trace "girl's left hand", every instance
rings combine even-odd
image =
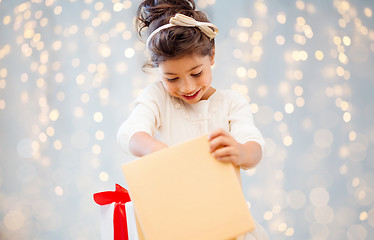
[[[214,131],[209,135],[210,146],[210,150],[212,154],[217,160],[225,162],[230,162],[236,166],[240,166],[243,162],[245,158],[244,157],[245,151],[243,151],[241,144],[236,141],[229,133],[222,129],[218,129]]]
[[[249,169],[254,167],[261,161],[262,155],[262,149],[259,143],[253,141],[249,141],[243,144],[238,142],[228,133],[224,129],[219,129],[212,132],[209,137],[210,145],[210,150],[213,156],[218,160],[224,162],[231,162],[235,166],[240,167],[244,169]]]

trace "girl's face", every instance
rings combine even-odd
[[[163,85],[168,93],[173,96],[181,99],[185,102],[191,104],[197,103],[201,100],[206,100],[216,91],[211,87],[212,77],[211,67],[214,63],[214,56],[201,56],[192,54],[181,58],[163,61],[159,66],[159,69],[162,76]]]

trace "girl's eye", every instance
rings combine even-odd
[[[196,74],[191,74],[191,76],[195,77],[199,77],[202,73],[202,71]]]
[[[178,78],[179,77],[177,77],[172,79],[166,78],[167,81],[172,82],[176,81]]]

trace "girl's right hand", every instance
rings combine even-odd
[[[141,157],[160,150],[169,147],[164,143],[162,142],[157,140],[146,132],[136,132],[132,137],[130,141],[129,146],[130,152],[134,155],[138,157]]]

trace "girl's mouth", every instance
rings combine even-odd
[[[182,95],[185,99],[190,100],[191,100],[197,97],[199,92],[200,92],[200,90],[194,93],[195,94],[187,95]]]

